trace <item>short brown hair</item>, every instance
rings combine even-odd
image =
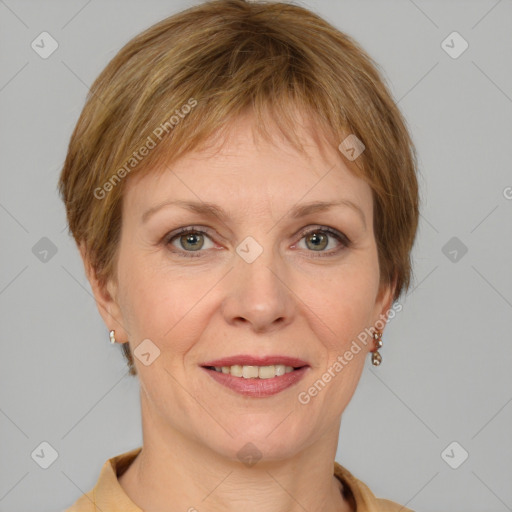
[[[374,227],[382,283],[396,283],[393,299],[409,288],[412,271],[410,254],[415,238],[419,215],[416,152],[402,116],[385,85],[378,66],[354,40],[305,8],[285,3],[236,0],[215,0],[198,5],[162,20],[130,40],[109,63],[94,82],[71,138],[59,182],[59,191],[66,207],[69,229],[78,245],[82,245],[100,283],[116,278],[115,267],[121,228],[122,193],[128,173],[142,173],[164,166],[185,153],[196,149],[242,113],[249,111],[255,114],[256,128],[265,134],[265,124],[269,119],[278,126],[288,140],[301,150],[295,131],[294,107],[317,125],[325,141],[337,146],[351,133],[366,146],[363,152],[354,162],[339,152],[347,166],[371,186],[374,204]],[[129,346],[126,342],[123,347],[132,376],[136,374]]]

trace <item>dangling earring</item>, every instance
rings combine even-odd
[[[382,339],[382,335],[383,333],[379,330],[377,330],[373,333],[373,337],[376,343],[377,348],[373,351],[372,352],[372,356],[371,361],[373,366],[378,366],[380,365],[382,361],[382,357],[378,350],[378,349],[382,347],[383,344]]]
[[[110,330],[109,335],[111,344],[115,344],[116,343],[115,336],[115,332],[114,330]]]

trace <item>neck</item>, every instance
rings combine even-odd
[[[251,467],[222,456],[200,443],[161,423],[163,418],[151,414],[143,400],[143,449],[123,475],[119,477],[119,482],[130,499],[143,510],[154,512],[168,512],[170,503],[173,510],[197,511],[207,509],[212,512],[239,512],[244,509],[253,512],[305,512],[350,512],[351,508],[341,494],[342,485],[333,475],[333,465],[338,439],[338,428],[320,437],[322,439],[285,460],[267,460],[263,458]]]

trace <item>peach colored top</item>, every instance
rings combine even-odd
[[[139,447],[132,450],[116,456],[106,461],[102,468],[96,485],[87,493],[83,495],[69,508],[64,512],[144,512],[131,501],[119,483],[118,478],[129,466],[143,447]],[[343,483],[343,494],[346,500],[351,504],[353,509],[358,512],[413,512],[413,511],[389,500],[376,498],[367,486],[355,477],[347,470],[336,462],[334,462],[334,475]]]

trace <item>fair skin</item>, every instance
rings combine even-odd
[[[143,450],[118,481],[132,501],[147,512],[187,511],[193,507],[198,511],[315,512],[351,511],[333,474],[341,417],[355,390],[369,350],[375,349],[371,341],[306,405],[298,401],[299,392],[307,391],[366,328],[372,328],[392,303],[392,286],[380,286],[376,243],[373,230],[373,207],[370,187],[347,168],[335,147],[322,154],[306,129],[302,134],[308,158],[294,149],[275,131],[271,142],[252,137],[250,118],[239,118],[222,148],[190,152],[171,164],[163,173],[130,177],[124,192],[121,237],[118,256],[117,279],[100,288],[89,269],[88,274],[100,311],[109,329],[115,329],[117,341],[129,341],[132,353],[142,340],[150,339],[161,353],[148,367],[134,357],[140,382],[143,439]],[[306,361],[309,367],[300,382],[272,396],[255,398],[242,395],[216,382],[199,363],[238,354],[292,356]],[[175,206],[162,207],[142,222],[143,213],[156,206],[174,200],[213,202],[228,213],[224,221]],[[337,206],[294,219],[288,215],[295,206],[315,201],[333,201],[352,200],[362,212],[346,206]],[[236,247],[250,235],[264,250],[251,264],[237,254]],[[253,466],[241,463],[236,452],[251,442],[263,457]],[[185,234],[168,241],[165,236],[190,225],[196,228],[196,239]],[[323,225],[341,232],[352,242],[346,247],[332,235],[320,230]],[[303,228],[325,235],[320,241],[302,233]]]

